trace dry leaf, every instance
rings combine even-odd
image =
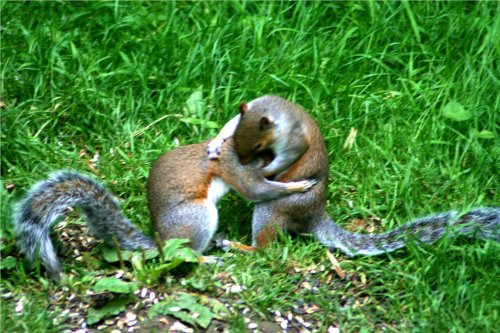
[[[351,149],[353,146],[354,145],[357,134],[357,129],[355,128],[351,128],[347,138],[343,146],[343,148],[344,150]]]
[[[345,277],[345,273],[344,272],[340,266],[339,263],[331,252],[327,249],[326,252],[328,258],[332,265],[332,267],[335,271],[339,277],[339,278],[343,279]]]

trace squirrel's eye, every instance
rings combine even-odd
[[[255,149],[256,151],[260,149],[261,149],[262,145],[261,143],[257,143],[254,147],[254,151]]]

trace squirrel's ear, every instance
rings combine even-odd
[[[240,114],[243,115],[245,114],[248,109],[248,105],[245,103],[241,103],[239,107]]]
[[[266,116],[264,116],[260,118],[260,128],[263,129],[268,128],[273,124],[272,119]]]

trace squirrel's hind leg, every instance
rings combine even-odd
[[[272,202],[264,202],[256,205],[253,213],[252,222],[252,246],[257,248],[266,246],[277,238],[280,231],[285,231],[288,224],[288,217],[285,215],[277,213],[273,206]]]
[[[159,222],[162,226],[155,225],[156,231],[158,231],[162,240],[166,240],[176,238],[181,238],[188,239],[192,248],[199,253],[203,253],[207,248],[216,231],[218,223],[218,216],[217,207],[207,200],[198,203],[186,203],[167,210]]]

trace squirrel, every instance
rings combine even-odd
[[[228,142],[220,151],[220,157],[216,162],[206,157],[207,142],[175,148],[161,156],[151,169],[147,183],[147,198],[154,232],[159,234],[160,239],[183,238],[189,239],[191,248],[201,253],[206,249],[216,230],[218,221],[217,201],[232,188],[244,197],[255,202],[270,200],[310,190],[315,184],[316,180],[303,180],[284,183],[269,180],[263,177],[259,171],[263,163],[269,162],[269,158],[264,155],[250,163],[245,165],[240,164],[232,143]],[[71,171],[59,171],[33,186],[24,198],[16,204],[14,211],[14,224],[17,231],[18,245],[20,249],[30,261],[34,261],[37,251],[41,263],[50,277],[57,281],[61,278],[61,267],[49,235],[50,227],[65,210],[69,206],[81,207],[91,232],[97,237],[112,245],[115,238],[122,249],[147,249],[155,247],[155,241],[141,232],[122,214],[117,200],[101,183],[89,176]]]
[[[314,179],[318,182],[310,191],[256,204],[252,221],[252,246],[256,248],[265,246],[276,238],[278,230],[312,234],[328,248],[338,248],[349,256],[362,255],[375,255],[390,252],[404,247],[406,242],[415,239],[431,244],[446,234],[453,236],[461,234],[500,241],[500,207],[474,209],[464,214],[454,211],[427,216],[402,225],[389,232],[374,234],[352,233],[342,228],[331,219],[325,211],[328,176],[328,156],[325,141],[316,122],[299,106],[278,96],[265,95],[240,106],[240,114],[230,121],[231,126],[225,127],[208,146],[207,152],[210,159],[216,159],[226,140],[232,139],[236,151],[243,164],[250,162],[266,149],[271,149],[275,157],[272,163],[261,169],[265,176],[270,170],[279,173],[275,179],[286,182],[302,179]]]

